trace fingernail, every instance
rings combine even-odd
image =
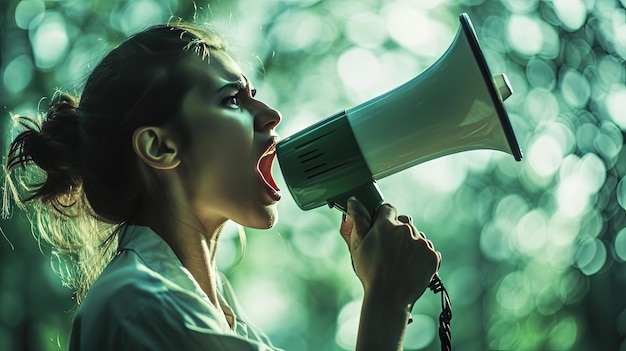
[[[410,216],[406,215],[400,215],[397,217],[400,222],[409,224],[412,223],[412,220]]]

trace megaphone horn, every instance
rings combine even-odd
[[[453,42],[443,56],[416,77],[401,86],[352,108],[347,109],[325,119],[279,142],[276,151],[281,169],[288,188],[299,207],[305,211],[326,204],[346,212],[347,199],[354,195],[372,211],[382,203],[383,197],[375,181],[423,162],[458,152],[479,149],[499,150],[512,154],[517,161],[522,160],[522,154],[502,102],[513,93],[505,74],[492,75],[481,52],[475,32],[468,15],[463,13],[460,17],[460,27]]]

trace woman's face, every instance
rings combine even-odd
[[[270,228],[276,223],[277,217],[276,203],[281,197],[271,174],[276,138],[275,128],[281,121],[280,113],[254,98],[256,92],[233,59],[223,52],[212,51],[208,63],[197,57],[192,57],[184,62],[186,72],[190,73],[192,87],[182,100],[181,113],[189,140],[184,141],[186,146],[181,152],[181,162],[178,169],[183,178],[184,187],[193,212],[200,220],[217,221],[230,219],[242,225],[255,228]]]

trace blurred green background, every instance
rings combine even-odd
[[[459,12],[469,13],[492,72],[506,72],[516,92],[505,104],[526,158],[517,164],[509,154],[493,151],[471,151],[434,160],[379,181],[385,197],[403,213],[409,214],[443,254],[441,274],[453,302],[453,344],[457,350],[626,350],[626,181],[626,151],[622,148],[626,126],[626,0],[242,0],[236,1],[122,0],[0,0],[0,98],[3,144],[11,134],[10,113],[34,115],[42,98],[49,98],[57,88],[76,92],[100,56],[130,33],[174,16],[214,23],[229,40],[243,67],[258,88],[260,98],[282,111],[284,119],[278,131],[285,136],[341,110],[359,104],[414,77],[443,54],[457,32]],[[247,244],[244,255],[234,224],[227,227],[219,254],[220,267],[230,278],[250,319],[267,333],[277,346],[290,350],[353,350],[362,290],[351,269],[347,248],[338,234],[340,213],[325,207],[302,213],[278,180],[286,195],[279,205],[282,219],[274,230],[246,230]],[[63,287],[50,265],[50,248],[33,239],[25,214],[16,212],[1,224],[5,237],[0,237],[0,350],[65,350],[75,304],[70,290]],[[438,350],[437,317],[440,310],[439,297],[428,292],[416,303],[406,339],[406,350]]]

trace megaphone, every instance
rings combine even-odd
[[[390,91],[354,107],[341,111],[282,140],[277,145],[276,152],[284,179],[297,205],[305,211],[327,204],[347,213],[347,199],[353,196],[360,200],[372,213],[384,200],[376,181],[423,162],[454,153],[478,149],[491,149],[509,153],[519,162],[523,157],[502,101],[512,95],[512,89],[505,74],[492,75],[483,56],[469,16],[463,12],[460,16],[460,27],[453,42],[442,57],[413,79]]]

